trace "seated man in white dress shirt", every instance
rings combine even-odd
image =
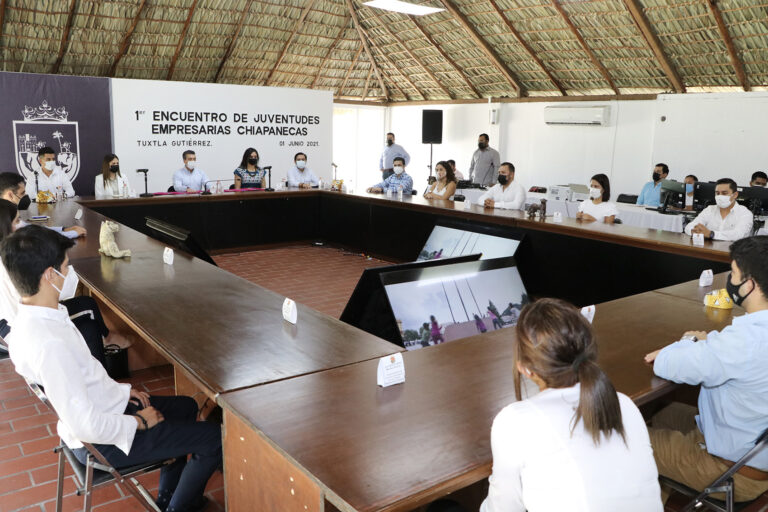
[[[715,195],[716,205],[708,206],[691,222],[685,228],[685,233],[689,235],[700,233],[707,239],[735,241],[749,236],[753,228],[753,214],[745,207],[735,202],[738,196],[737,185],[735,181],[729,178],[722,178],[716,182]]]
[[[521,209],[525,203],[526,195],[524,188],[518,182],[514,181],[515,173],[515,169],[513,164],[509,162],[500,163],[497,180],[499,182],[488,190],[478,198],[476,203],[487,208],[516,209]]]
[[[288,171],[287,178],[287,187],[310,188],[318,185],[319,181],[317,177],[307,166],[307,157],[305,153],[299,151],[294,158],[294,166]]]
[[[50,192],[54,197],[57,192],[65,193],[68,197],[72,197],[76,195],[74,189],[70,180],[62,169],[57,164],[57,159],[55,150],[49,147],[43,147],[38,152],[38,160],[41,170],[27,185],[28,189],[27,191],[32,201],[37,199],[38,190]]]
[[[176,192],[182,192],[193,193],[206,190],[209,186],[208,182],[209,180],[205,172],[197,166],[196,155],[194,151],[190,150],[183,151],[184,166],[173,174],[173,187]]]
[[[104,368],[91,354],[80,333],[69,318],[66,308],[59,304],[59,297],[69,295],[77,285],[77,275],[68,262],[67,251],[74,243],[51,230],[32,225],[18,230],[0,244],[0,258],[21,297],[17,316],[14,321],[10,354],[17,372],[28,380],[43,386],[51,404],[59,417],[57,428],[60,437],[83,463],[88,455],[82,442],[91,443],[117,468],[172,458],[177,460],[162,469],[157,503],[161,510],[174,511],[200,510],[205,501],[203,494],[206,482],[222,462],[221,428],[213,423],[197,421],[197,404],[192,398],[177,396],[152,396],[110,379]]]

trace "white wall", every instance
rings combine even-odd
[[[444,109],[443,144],[434,146],[434,163],[443,159],[455,159],[460,170],[466,171],[479,134],[485,132],[491,136],[491,145],[500,151],[502,160],[509,160],[516,165],[516,176],[524,186],[566,183],[586,183],[593,174],[604,171],[611,179],[613,199],[620,193],[638,193],[643,184],[649,180],[653,165],[662,161],[670,164],[670,178],[680,180],[687,174],[694,173],[702,180],[713,180],[727,176],[746,186],[753,171],[768,169],[768,145],[765,141],[768,115],[768,93],[661,95],[655,100],[586,102],[577,105],[609,105],[611,112],[608,126],[547,126],[543,120],[544,107],[563,103],[507,103],[491,106],[499,109],[499,125],[489,125],[489,104],[379,107],[389,119],[387,126],[375,135],[377,141],[368,145],[370,155],[364,159],[359,174],[375,180],[379,173],[368,173],[367,169],[375,170],[386,131],[392,131],[412,157],[408,171],[414,178],[417,189],[423,189],[428,175],[429,145],[421,144],[421,110],[426,109]],[[339,139],[345,134],[334,125],[334,159]]]

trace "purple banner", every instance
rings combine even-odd
[[[34,181],[34,171],[41,171],[37,158],[37,150],[47,145],[57,151],[57,164],[65,173],[73,184],[76,193],[81,196],[93,195],[95,176],[101,173],[101,163],[105,154],[112,152],[110,93],[109,78],[103,78],[0,72],[0,89],[2,96],[0,103],[0,172],[14,171],[23,175],[29,181]]]

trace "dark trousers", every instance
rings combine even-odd
[[[88,296],[78,296],[60,303],[66,307],[70,317],[78,313],[90,311],[91,313],[80,316],[74,319],[73,322],[82,335],[92,355],[105,367],[105,357],[103,344],[103,340],[109,333],[97,304],[93,298]]]
[[[197,421],[198,408],[196,403],[192,398],[183,396],[151,396],[150,401],[151,405],[160,411],[165,419],[149,430],[136,432],[135,437],[128,455],[113,445],[94,445],[112,465],[118,468],[168,459],[177,458],[174,463],[161,469],[157,504],[162,508],[167,505],[168,512],[189,510],[203,495],[207,483],[213,472],[222,465],[221,429],[219,425]],[[77,457],[84,462],[87,453],[84,448],[75,450]],[[125,414],[135,414],[139,408],[130,402]],[[188,462],[187,454],[192,454]]]

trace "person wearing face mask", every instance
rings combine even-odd
[[[478,198],[477,204],[486,208],[517,209],[521,209],[525,203],[526,195],[524,188],[515,179],[515,169],[513,164],[509,162],[505,162],[499,165],[498,172],[497,183]]]
[[[402,188],[404,195],[411,195],[413,187],[413,179],[405,171],[405,159],[401,157],[395,157],[393,160],[393,174],[378,184],[367,189],[367,193],[381,193],[390,190],[394,195]]]
[[[660,197],[662,181],[668,177],[669,173],[669,169],[667,165],[663,163],[657,163],[654,169],[652,176],[652,180],[644,185],[636,202],[637,205],[642,205],[650,207],[660,207]]]
[[[693,210],[695,184],[698,182],[698,178],[694,175],[690,174],[684,178],[685,188],[684,205],[684,209],[689,211]]]
[[[609,178],[604,174],[596,174],[591,178],[590,187],[590,199],[579,204],[578,211],[576,218],[585,221],[595,221],[609,224],[613,224],[618,214],[615,204],[608,202],[610,195],[610,187]]]
[[[26,184],[24,179],[20,174],[9,172],[0,173],[0,198],[7,200],[15,204],[19,211],[27,210],[31,203],[30,198],[26,191]],[[69,238],[76,238],[87,235],[86,229],[80,226],[75,225],[70,227],[52,226],[45,226],[59,232]],[[27,224],[21,219],[19,222],[20,227]]]
[[[67,197],[73,197],[76,195],[71,182],[62,169],[57,166],[56,153],[51,147],[43,147],[38,152],[38,162],[40,169],[35,179],[31,179],[27,187],[27,192],[32,200],[36,200],[38,191],[46,191],[55,196],[57,192],[61,192],[66,193]]]
[[[651,421],[650,438],[660,474],[700,491],[755,445],[755,441],[765,428],[768,415],[768,334],[768,236],[756,236],[739,240],[730,245],[731,271],[726,282],[726,288],[734,304],[743,308],[747,314],[733,317],[732,324],[719,331],[704,332],[690,331],[685,333],[686,338],[646,355],[645,362],[652,363],[655,375],[674,382],[700,386],[698,407],[674,403],[657,413]],[[752,500],[768,490],[768,451],[764,450],[757,453],[745,467],[734,475],[735,502]]]
[[[447,161],[441,161],[436,164],[435,169],[437,177],[436,181],[430,185],[427,191],[423,196],[427,199],[449,199],[454,195],[456,188],[456,179],[453,173],[453,169]]]
[[[288,171],[287,178],[287,187],[310,188],[318,185],[319,181],[317,177],[307,166],[307,155],[299,151],[294,158],[294,166]]]
[[[394,164],[393,162],[396,157],[403,159],[406,167],[410,161],[410,157],[406,150],[400,145],[395,143],[395,136],[392,132],[386,134],[386,144],[380,157],[379,166],[382,173],[382,182],[394,173]]]
[[[485,133],[478,136],[478,148],[474,153],[471,160],[469,171],[469,180],[477,184],[485,186],[491,186],[496,180],[496,175],[500,168],[500,156],[498,151],[489,146],[489,136]]]
[[[755,171],[751,177],[750,186],[755,187],[766,187],[768,184],[768,174],[762,171]]]
[[[177,192],[195,193],[205,190],[209,187],[208,178],[204,171],[197,166],[196,155],[194,151],[190,150],[183,151],[183,158],[184,166],[173,174],[173,189]]]
[[[753,228],[753,214],[749,209],[736,202],[738,195],[736,182],[729,178],[724,178],[716,181],[715,194],[716,204],[707,207],[692,221],[685,228],[685,233],[689,235],[700,233],[706,238],[716,240],[727,240],[734,241],[749,236]]]
[[[135,197],[135,193],[131,189],[126,177],[121,174],[118,156],[112,154],[108,154],[103,158],[102,167],[102,173],[95,178],[95,195],[96,199],[108,199],[120,197]]]
[[[0,256],[15,287],[21,296],[9,346],[11,359],[18,374],[43,387],[59,418],[57,429],[60,438],[83,464],[88,454],[82,443],[92,443],[105,458],[118,469],[162,459],[176,459],[162,468],[157,501],[158,509],[170,512],[199,510],[205,507],[203,493],[210,476],[222,464],[221,429],[217,424],[197,421],[198,407],[193,398],[181,396],[151,396],[113,380],[85,348],[82,337],[59,301],[74,290],[76,273],[68,263],[67,251],[74,242],[35,225],[21,228],[0,245]]]
[[[239,167],[234,171],[235,189],[248,188],[267,188],[266,175],[266,171],[258,166],[259,159],[259,155],[257,150],[253,148],[247,148],[244,153]]]

